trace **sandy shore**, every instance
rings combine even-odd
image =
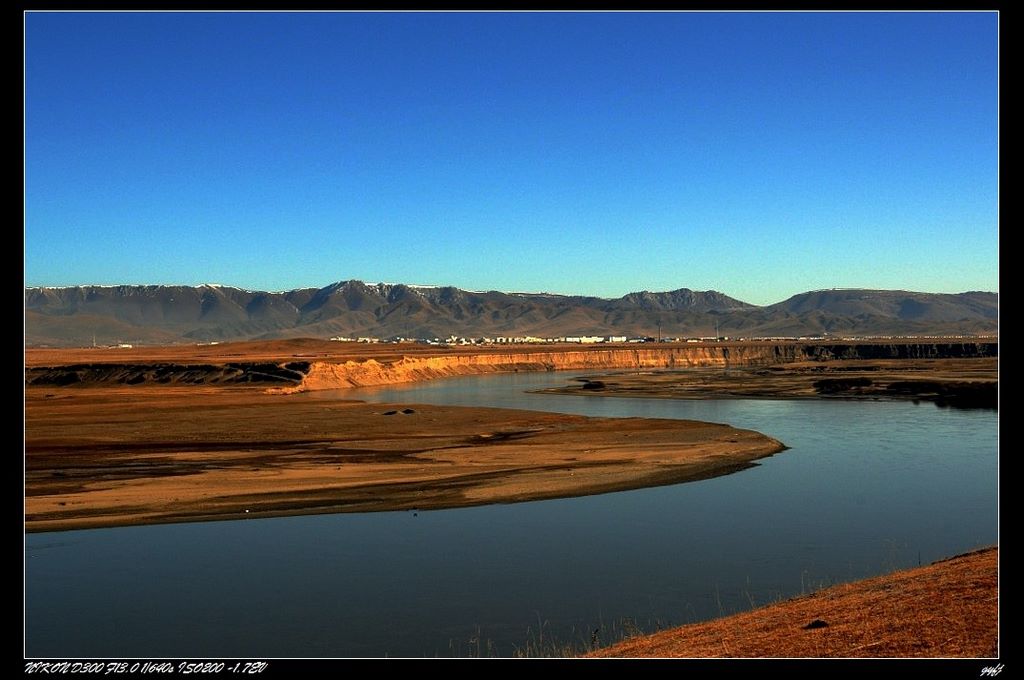
[[[678,371],[641,371],[596,373],[567,386],[546,389],[539,392],[580,395],[688,399],[729,398],[765,398],[788,399],[817,398],[878,399],[931,401],[941,405],[975,408],[996,408],[998,401],[998,360],[994,358],[963,359],[841,360],[830,361],[798,362],[766,367],[695,368]]]
[[[593,657],[680,657],[703,658],[736,657],[946,657],[991,658],[998,654],[998,549],[990,548],[918,568],[834,587],[819,592],[714,621],[685,626],[629,640],[588,654]]]
[[[407,405],[388,406],[340,401],[336,396],[271,394],[281,379],[315,383],[319,372],[347,371],[345,380],[407,381],[432,379],[463,368],[472,372],[534,366],[536,355],[522,348],[491,350],[474,359],[470,349],[385,347],[343,348],[354,356],[329,355],[338,345],[313,340],[120,350],[27,350],[26,363],[34,378],[26,388],[26,527],[32,531],[145,523],[322,512],[441,508],[583,495],[699,479],[740,470],[785,447],[770,437],[721,425],[670,420],[610,419],[489,409]],[[751,397],[968,398],[994,399],[997,358],[804,361],[761,366],[608,373],[554,391],[573,394],[675,398]],[[663,360],[682,352],[719,352],[717,360],[778,350],[750,342],[746,345],[651,350],[646,359],[636,350],[567,351],[556,358],[569,363]],[[931,351],[927,345],[897,345],[901,353]],[[781,346],[786,352],[807,347],[792,344]],[[70,366],[76,380],[63,383]]]
[[[495,409],[350,402],[315,395],[269,395],[259,387],[26,387],[26,530],[34,531],[327,512],[444,508],[584,495],[701,479],[737,471],[785,448],[780,442],[759,433],[715,424],[673,420],[607,419]]]

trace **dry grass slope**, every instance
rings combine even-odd
[[[679,657],[702,658],[741,657],[840,657],[906,658],[910,657],[961,658],[986,658],[998,656],[998,549],[987,548],[922,567],[836,587],[723,619],[678,628],[628,640],[587,655],[595,657]]]

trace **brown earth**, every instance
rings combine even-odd
[[[228,342],[211,345],[190,344],[159,346],[141,346],[130,348],[75,348],[53,349],[25,348],[26,366],[31,367],[86,363],[160,362],[189,363],[226,363],[236,361],[258,361],[281,362],[308,359],[339,361],[374,359],[381,361],[392,361],[407,356],[435,356],[452,353],[461,354],[479,353],[479,348],[444,348],[415,343],[383,343],[379,344],[345,343],[311,339],[238,342]]]
[[[998,403],[998,358],[959,358],[955,359],[921,359],[804,361],[765,367],[738,367],[673,371],[595,374],[578,380],[576,385],[540,390],[548,393],[634,397],[688,399],[727,398],[773,398],[788,399],[836,397],[840,398],[925,400],[951,406],[996,408]]]
[[[992,658],[998,656],[998,548],[989,548],[921,567],[831,588],[783,602],[709,622],[694,624],[635,638],[587,654],[592,657],[770,657],[777,658],[814,657],[937,657]]]
[[[464,375],[526,371],[580,370],[768,367],[795,362],[824,363],[834,361],[844,364],[859,360],[892,360],[907,361],[927,359],[997,357],[998,345],[992,341],[968,341],[745,342],[654,344],[443,347],[412,344],[390,345],[360,345],[311,340],[296,340],[256,343],[229,343],[211,346],[179,346],[160,348],[52,350],[26,350],[26,383],[43,385],[104,384],[201,384],[278,383],[274,390],[281,393],[412,382]]]
[[[25,520],[28,531],[326,512],[443,508],[583,495],[701,479],[741,470],[784,448],[780,442],[758,433],[716,424],[674,420],[608,419],[483,408],[369,404],[316,395],[268,395],[262,388],[142,385],[89,387],[27,387],[25,406],[26,457]]]
[[[433,406],[420,407],[367,405],[292,393],[333,387],[415,381],[460,374],[579,367],[714,365],[716,369],[609,377],[567,391],[579,393],[639,396],[822,396],[816,385],[837,371],[844,381],[866,374],[888,386],[907,375],[982,384],[995,375],[996,359],[821,360],[779,364],[799,356],[852,357],[873,353],[914,357],[944,352],[992,353],[996,345],[753,343],[719,343],[657,347],[431,347],[420,345],[357,345],[308,340],[130,349],[26,350],[26,524],[32,530],[274,514],[444,507],[571,496],[684,481],[731,472],[783,447],[770,437],[716,425],[662,421],[588,419],[576,416]],[[282,387],[238,387],[239,383],[286,385]],[[754,364],[725,370],[723,362]]]

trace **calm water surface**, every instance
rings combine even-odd
[[[526,394],[524,390],[567,383],[573,373],[472,377],[382,389],[347,390],[339,397],[411,403],[485,405],[607,416],[686,418],[721,422],[769,433],[792,447],[749,470],[712,480],[590,497],[442,511],[327,515],[32,534],[26,537],[26,653],[31,656],[165,656],[254,657],[511,655],[519,650],[589,644],[595,631],[602,642],[634,628],[648,630],[731,613],[833,583],[863,578],[997,542],[997,413],[888,402],[723,400],[683,401]]]

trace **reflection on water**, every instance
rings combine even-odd
[[[596,628],[604,641],[635,625],[645,629],[706,619],[826,586],[928,561],[996,542],[996,412],[938,409],[928,404],[831,401],[678,401],[524,394],[525,389],[567,383],[567,373],[477,377],[386,388],[345,391],[344,398],[525,408],[607,416],[690,418],[728,423],[765,432],[792,447],[744,472],[701,482],[590,497],[442,511],[328,515],[80,531],[28,535],[26,551],[26,652],[33,656],[409,656],[513,654],[529,645],[589,644]]]

